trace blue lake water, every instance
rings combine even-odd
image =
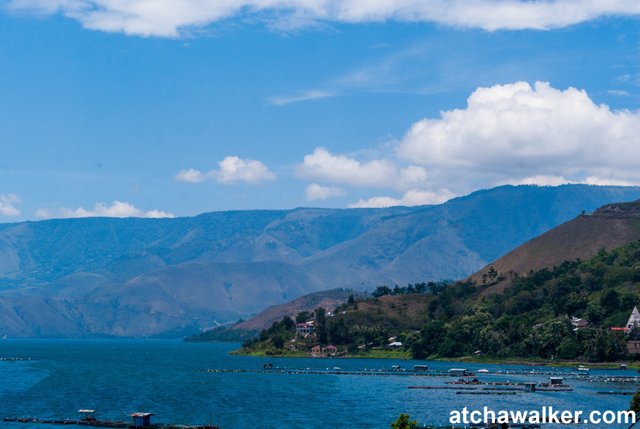
[[[480,409],[485,405],[497,409],[536,409],[544,405],[571,410],[622,410],[628,407],[631,396],[599,395],[599,391],[636,391],[638,384],[566,380],[575,388],[574,392],[553,392],[519,393],[513,396],[476,395],[458,394],[453,390],[420,390],[407,387],[419,385],[444,386],[452,377],[378,376],[240,373],[207,373],[205,369],[235,369],[258,370],[266,363],[293,369],[338,367],[355,370],[388,369],[397,364],[406,368],[426,363],[433,369],[445,371],[453,366],[471,369],[487,368],[492,372],[509,370],[540,371],[540,367],[362,359],[298,359],[245,357],[228,355],[239,345],[227,343],[188,343],[167,340],[0,340],[0,357],[29,357],[30,361],[0,361],[0,416],[36,416],[40,418],[75,418],[79,408],[97,409],[99,419],[128,420],[126,414],[135,411],[154,412],[156,421],[189,424],[207,424],[210,418],[223,429],[266,428],[388,428],[402,411],[421,422],[447,424],[450,410],[465,407]],[[548,375],[489,374],[479,378],[489,381],[547,381]],[[592,370],[590,374],[638,375],[635,371]],[[2,423],[2,428],[28,428],[30,425]],[[628,425],[611,425],[606,427],[621,428]],[[605,427],[580,425],[584,428]],[[49,426],[31,425],[43,429]]]

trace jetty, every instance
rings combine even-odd
[[[82,416],[77,419],[40,419],[36,417],[4,417],[3,422],[31,424],[56,425],[73,425],[117,429],[220,429],[219,426],[210,424],[204,425],[190,425],[159,423],[152,423],[151,420],[153,413],[143,412],[130,413],[131,421],[129,422],[106,420],[100,420],[95,417],[95,410],[87,409],[82,409],[77,412]]]

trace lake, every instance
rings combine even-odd
[[[98,409],[98,418],[128,421],[127,413],[138,411],[153,412],[155,421],[188,424],[206,424],[210,418],[223,429],[266,428],[388,428],[401,412],[408,413],[420,423],[447,424],[450,410],[466,406],[479,409],[486,405],[498,409],[536,409],[544,405],[573,410],[622,410],[628,407],[631,396],[596,394],[602,391],[636,391],[638,384],[566,379],[575,388],[574,392],[552,392],[521,393],[511,396],[457,394],[455,390],[435,390],[407,389],[416,385],[442,386],[453,377],[371,376],[313,374],[278,374],[247,372],[208,373],[205,369],[261,370],[264,363],[294,369],[339,367],[346,370],[389,370],[393,364],[409,368],[416,364],[428,364],[430,368],[444,371],[453,367],[463,367],[472,370],[487,368],[493,373],[499,371],[557,371],[550,368],[438,362],[361,359],[303,359],[232,356],[228,353],[240,345],[227,343],[184,343],[178,340],[108,340],[0,340],[0,357],[20,357],[33,359],[28,361],[0,361],[0,416],[36,416],[40,418],[76,418],[78,408]],[[491,381],[546,381],[550,375],[483,374],[481,379]],[[592,370],[591,375],[636,376],[635,370]],[[3,423],[2,428],[28,428],[29,425]],[[557,369],[559,373],[568,375],[570,369]],[[30,425],[44,429],[51,426]],[[605,427],[581,425],[582,428]]]

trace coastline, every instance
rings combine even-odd
[[[349,354],[333,356],[326,356],[318,357],[316,358],[333,359],[392,359],[411,360],[411,356],[408,351],[386,350],[372,350],[365,352],[360,352],[356,354]],[[266,357],[289,358],[308,358],[312,357],[308,352],[298,351],[286,351],[282,353],[269,353],[269,351],[252,351],[246,352],[241,349],[233,351],[229,354],[241,356]]]
[[[511,365],[532,366],[532,367],[541,366],[564,368],[576,367],[582,365],[595,369],[619,369],[621,364],[627,365],[627,369],[634,370],[640,370],[640,362],[597,362],[547,360],[532,358],[497,358],[469,356],[455,358],[433,358],[423,359],[427,361],[454,362],[466,363]],[[413,360],[409,351],[383,350],[369,350],[371,351],[335,356],[318,357],[320,358],[343,359],[388,359]],[[269,353],[269,351],[251,351],[247,352],[240,349],[231,352],[232,355],[260,357],[295,358],[307,358],[311,357],[308,352],[296,351],[286,351],[282,353]]]

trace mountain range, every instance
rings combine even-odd
[[[558,187],[506,186],[476,192],[440,205],[378,209],[326,209],[302,208],[291,210],[216,212],[176,219],[104,218],[61,219],[0,225],[0,335],[32,337],[180,335],[246,317],[311,292],[339,288],[370,290],[381,284],[403,284],[434,280],[464,278],[529,240],[573,218],[609,203],[640,199],[639,187],[601,187],[582,185],[567,185]]]

